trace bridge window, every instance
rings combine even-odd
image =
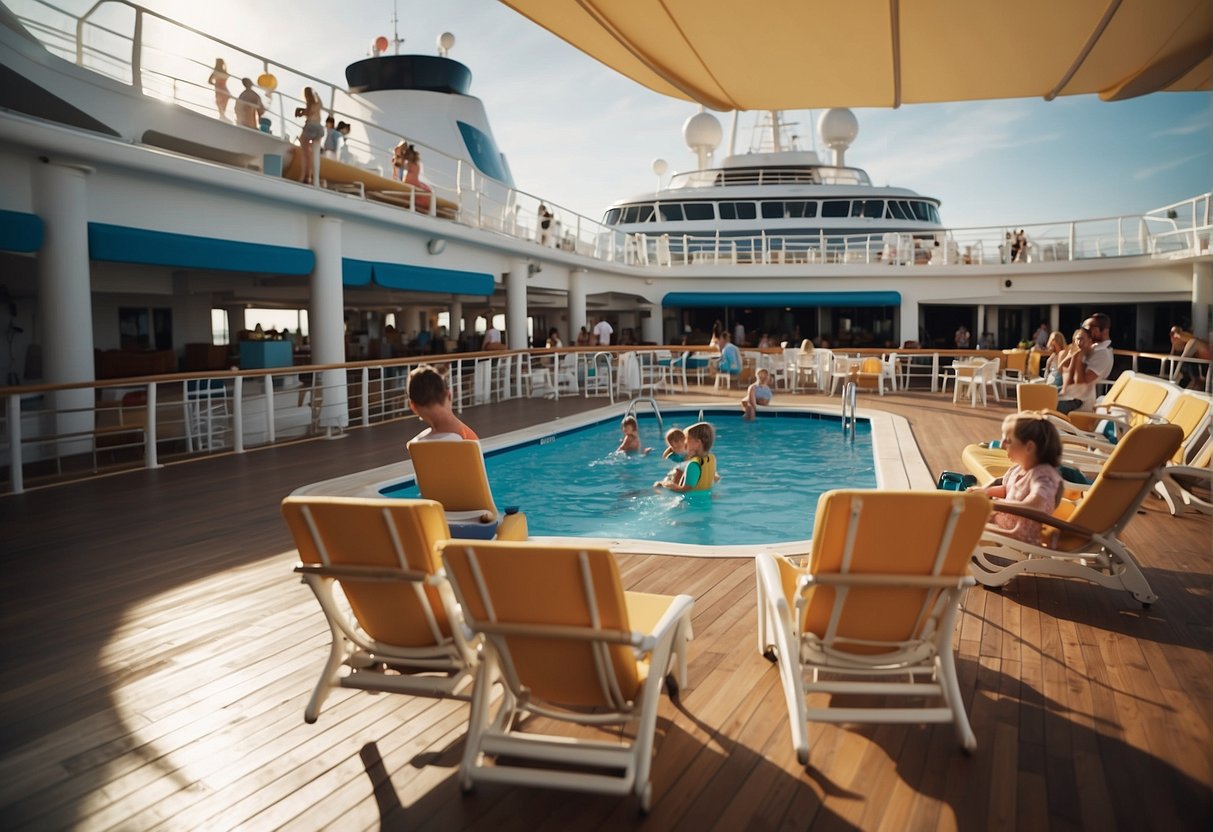
[[[658,207],[662,220],[667,221],[682,221],[684,217],[682,204],[676,203],[671,204],[667,203],[659,203]]]
[[[824,200],[822,204],[822,216],[828,218],[843,218],[849,216],[850,206],[850,200]]]
[[[720,218],[723,220],[750,220],[756,218],[756,208],[754,203],[750,202],[720,202],[719,207]]]
[[[688,221],[695,220],[711,220],[715,219],[715,212],[713,203],[705,202],[700,202],[696,203],[688,203],[684,204],[684,208],[685,216]]]

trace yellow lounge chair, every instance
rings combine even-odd
[[[464,441],[413,441],[407,445],[421,496],[441,504],[446,513],[453,537],[481,539],[526,540],[528,529],[525,515],[519,512],[502,515],[497,509],[490,489],[481,448],[478,442]]]
[[[1012,506],[995,506],[998,510],[1040,521],[1051,544],[1049,548],[986,531],[973,557],[973,573],[980,584],[993,587],[1003,586],[1019,574],[1030,573],[1083,578],[1109,588],[1126,590],[1145,607],[1158,600],[1133,556],[1118,537],[1162,475],[1162,468],[1182,442],[1182,428],[1169,424],[1147,424],[1132,428],[1115,447],[1082,500],[1075,504],[1064,501],[1053,514]]]
[[[1044,382],[1036,382],[1034,383],[1020,383],[1016,385],[1017,411],[1035,411],[1048,412],[1063,418],[1056,410],[1060,393],[1055,385]]]
[[[666,596],[623,591],[612,553],[603,548],[453,540],[442,546],[442,557],[470,629],[485,637],[484,659],[478,671],[460,780],[465,791],[479,780],[617,794],[636,793],[645,812],[651,803],[650,766],[660,688],[671,666],[676,669],[678,684],[685,684],[692,598],[686,595]],[[527,714],[585,725],[617,725],[638,721],[630,745],[520,732],[519,724]],[[499,671],[505,690],[495,715],[490,719],[490,684]],[[485,756],[496,756],[496,765],[484,765]]]
[[[298,548],[300,561],[295,569],[312,590],[326,616],[332,636],[329,656],[304,715],[308,723],[315,722],[326,695],[335,686],[429,696],[458,696],[471,680],[478,656],[478,640],[465,637],[460,614],[448,585],[440,573],[437,544],[450,537],[440,504],[432,501],[382,498],[288,497],[282,502],[282,512]],[[339,603],[333,590],[338,583],[349,606]],[[342,676],[342,665],[350,669]]]
[[[801,764],[809,763],[808,722],[952,722],[964,750],[972,751],[977,745],[965,711],[955,671],[951,642],[959,603],[965,589],[974,583],[967,566],[991,509],[988,499],[981,493],[843,490],[826,492],[819,499],[810,555],[803,566],[786,557],[763,553],[757,559],[760,652],[777,658],[791,724],[792,741]],[[942,705],[917,704],[900,707],[825,707],[809,707],[805,696],[814,693],[942,697]],[[856,678],[824,681],[822,673]]]

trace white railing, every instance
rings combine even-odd
[[[362,427],[411,416],[407,400],[407,375],[413,367],[428,362],[447,375],[455,410],[517,398],[603,395],[615,400],[608,376],[607,384],[593,384],[598,354],[586,351],[536,351],[424,356],[336,365],[287,367],[274,370],[191,373],[63,385],[37,385],[0,389],[4,409],[0,434],[0,467],[7,466],[11,493],[24,491],[27,475],[46,480],[131,466],[154,468],[162,463],[226,452],[236,452],[301,438],[335,434],[347,426]]]
[[[823,231],[811,234],[782,234],[767,232],[754,235],[735,235],[718,231],[711,234],[658,234],[635,232],[623,238],[624,261],[639,266],[673,266],[730,264],[810,264],[985,265],[1071,261],[1128,256],[1180,257],[1207,254],[1213,237],[1213,224],[1208,223],[1210,194],[1197,196],[1164,210],[1192,218],[1186,224],[1156,212],[1144,215],[1130,215],[1045,224],[1027,224],[1015,228],[999,227],[964,228],[841,235]],[[1013,257],[1013,240],[1018,231],[1023,231],[1027,246]]]
[[[1012,262],[1009,234],[1022,229],[1028,241],[1021,262],[1033,263],[1141,255],[1172,258],[1208,253],[1213,232],[1211,194],[1204,194],[1147,213],[1070,222],[859,235],[802,235],[702,236],[620,231],[552,202],[484,177],[469,163],[353,116],[350,95],[341,87],[182,24],[127,0],[100,0],[80,17],[42,0],[29,0],[18,19],[53,52],[86,68],[139,88],[141,92],[217,118],[213,89],[204,82],[213,66],[190,55],[227,54],[230,77],[273,75],[277,78],[277,90],[268,94],[270,111],[276,110],[275,134],[291,142],[301,127],[286,118],[302,100],[282,90],[313,86],[334,118],[363,126],[367,139],[352,138],[347,144],[355,163],[390,176],[392,150],[401,139],[414,143],[427,159],[443,161],[426,167],[426,179],[436,197],[456,204],[455,219],[471,227],[529,241],[596,260],[639,266],[695,266],[707,264],[921,264],[986,265]],[[783,183],[790,172],[727,171],[728,182]],[[821,166],[813,181],[854,182],[857,169]],[[716,172],[692,172],[685,175],[688,186],[711,184]],[[555,215],[548,230],[539,227],[538,206],[543,201]],[[399,207],[415,211],[417,194]],[[368,198],[359,187],[345,190],[356,198]],[[436,214],[437,199],[429,199],[428,211]]]
[[[150,467],[223,453],[243,453],[251,449],[411,417],[407,399],[408,371],[421,364],[432,364],[447,376],[455,410],[522,398],[576,396],[633,397],[685,391],[690,378],[710,389],[712,373],[703,368],[717,352],[707,347],[618,347],[614,348],[514,351],[428,356],[262,370],[196,373],[107,380],[88,383],[0,388],[0,471],[6,467],[10,494],[23,492],[28,482],[53,483],[125,468]],[[1000,350],[900,350],[896,354],[902,386],[937,392],[948,361],[960,357],[1001,358]],[[1117,357],[1129,359],[1133,370],[1177,378],[1184,366],[1204,373],[1206,393],[1213,382],[1208,360],[1117,350]],[[745,351],[747,367],[761,360],[789,361],[786,350]],[[848,354],[887,356],[881,349],[850,349]],[[817,388],[824,391],[824,377],[817,377]],[[83,392],[85,404],[71,398]]]

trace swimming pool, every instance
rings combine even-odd
[[[603,538],[711,546],[773,544],[809,538],[818,496],[828,489],[847,487],[874,487],[877,483],[870,423],[860,419],[855,442],[846,441],[837,417],[804,411],[763,412],[755,422],[744,422],[737,411],[703,410],[704,417],[716,427],[716,452],[721,480],[712,491],[680,495],[651,487],[674,465],[660,458],[664,443],[654,415],[638,414],[642,441],[655,449],[649,456],[614,454],[620,438],[618,414],[597,422],[486,453],[486,467],[497,506],[517,505],[526,513],[531,536]],[[700,409],[663,411],[665,427],[687,427],[698,419]],[[382,487],[384,496],[417,497],[418,490],[412,480]]]

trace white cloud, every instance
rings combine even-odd
[[[1158,164],[1138,169],[1133,174],[1133,178],[1140,181],[1150,179],[1163,172],[1177,168],[1183,165],[1209,155],[1210,154],[1201,152],[1176,159],[1169,160]]]

